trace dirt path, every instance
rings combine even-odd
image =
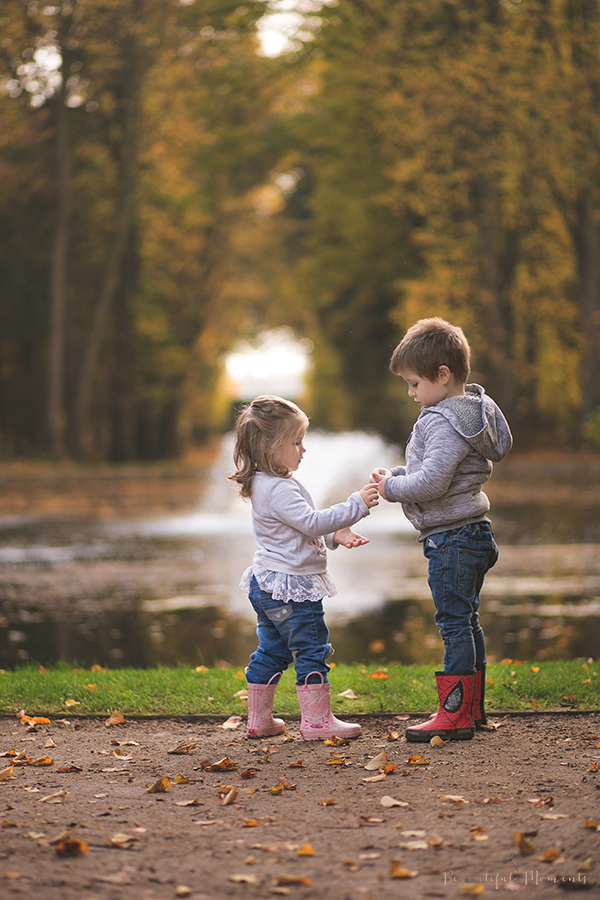
[[[503,718],[497,731],[479,732],[472,741],[432,749],[426,744],[406,744],[403,733],[406,722],[387,717],[362,719],[363,735],[345,747],[301,740],[298,720],[288,719],[289,737],[247,741],[244,728],[225,730],[218,721],[145,720],[107,727],[104,720],[52,721],[35,732],[11,719],[0,719],[0,751],[25,752],[32,760],[48,755],[54,762],[44,767],[18,766],[0,785],[0,896],[61,900],[154,900],[188,896],[195,900],[276,896],[338,900],[465,896],[467,891],[495,897],[507,892],[540,898],[560,898],[565,890],[587,890],[587,896],[600,896],[600,833],[585,820],[600,822],[600,714]],[[89,847],[80,857],[59,856],[56,840],[64,832]],[[382,751],[395,770],[374,782],[380,771],[363,766]],[[165,793],[147,793],[147,789],[165,775],[172,782]],[[205,768],[226,758],[235,768],[212,771]],[[170,753],[181,741],[196,745],[185,754]],[[0,771],[10,766],[10,757],[0,758]],[[418,753],[430,764],[409,762]],[[173,783],[177,775],[185,775],[186,783]],[[520,850],[514,833],[523,834]],[[279,793],[269,791],[283,782]]]

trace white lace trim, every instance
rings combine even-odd
[[[243,573],[240,586],[245,592],[249,591],[250,583],[253,575],[255,577],[261,590],[272,594],[273,598],[285,602],[302,602],[306,601],[317,602],[327,596],[332,597],[337,594],[335,584],[327,574],[303,575],[293,575],[269,570],[259,566],[251,566]]]

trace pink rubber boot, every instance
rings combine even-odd
[[[475,672],[470,672],[455,674],[446,674],[442,672],[435,672],[440,705],[438,712],[424,723],[407,728],[405,733],[407,741],[416,742],[427,742],[436,735],[445,740],[468,740],[473,738],[475,729],[472,713],[475,685]]]
[[[323,740],[336,736],[340,738],[353,738],[359,736],[362,730],[360,725],[342,722],[331,713],[330,692],[330,684],[325,682],[321,673],[309,673],[306,678],[313,674],[320,675],[321,683],[309,684],[300,685],[296,686],[301,712],[301,720],[300,733],[305,740]]]
[[[272,683],[274,678],[281,678],[281,673],[276,673],[267,684],[252,684],[247,681],[248,695],[248,714],[247,733],[248,737],[260,737],[273,736],[285,732],[285,726],[283,720],[272,717],[275,690],[278,682]]]

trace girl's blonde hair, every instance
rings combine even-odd
[[[228,479],[237,483],[240,487],[241,497],[251,498],[253,478],[256,471],[261,471],[273,476],[286,477],[290,474],[287,468],[275,464],[273,460],[274,451],[288,440],[307,428],[309,420],[305,413],[293,402],[276,396],[267,395],[256,398],[242,409],[236,421],[235,432],[234,462],[237,468],[235,472],[227,475]]]

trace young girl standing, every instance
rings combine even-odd
[[[283,721],[272,716],[275,689],[282,672],[295,660],[297,692],[301,711],[301,736],[307,740],[359,736],[360,725],[341,722],[331,712],[327,659],[333,652],[324,618],[322,598],[336,594],[335,586],[327,574],[326,548],[335,549],[339,544],[351,549],[369,542],[349,527],[367,515],[378,502],[377,485],[368,484],[345,501],[317,512],[307,489],[291,475],[299,466],[305,451],[303,444],[309,419],[294,402],[272,396],[257,397],[243,409],[237,421],[234,459],[237,469],[227,477],[239,485],[242,497],[251,499],[253,528],[257,548],[252,565],[244,572],[240,586],[247,591],[257,617],[258,648],[252,655],[246,674],[248,690],[248,735],[254,737],[276,735],[286,730]]]

